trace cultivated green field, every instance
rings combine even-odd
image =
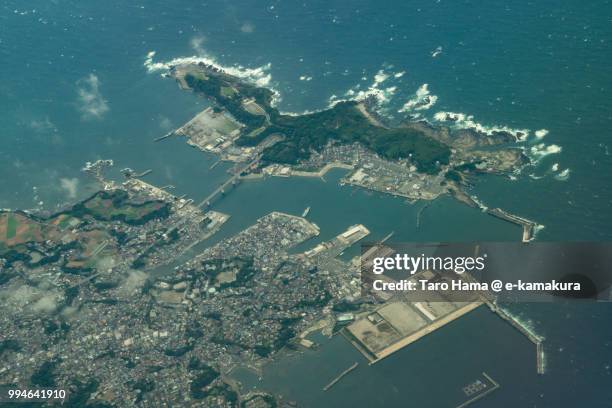
[[[9,240],[13,239],[16,235],[17,231],[18,222],[13,214],[8,214],[7,217],[6,224],[7,222],[6,231],[6,239]]]

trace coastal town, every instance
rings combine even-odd
[[[304,118],[282,115],[271,105],[272,91],[249,84],[212,67],[203,64],[175,67],[171,74],[183,87],[217,101],[176,130],[155,140],[160,143],[171,137],[185,138],[192,147],[218,155],[220,160],[236,163],[226,181],[199,203],[142,180],[145,175],[124,168],[122,183],[105,177],[112,159],[87,163],[83,170],[97,180],[101,191],[48,217],[17,210],[0,211],[0,294],[5,312],[0,319],[1,384],[30,384],[34,387],[66,389],[63,406],[80,407],[142,406],[293,407],[295,402],[261,391],[243,390],[231,373],[242,366],[258,372],[281,351],[317,349],[311,333],[342,334],[372,364],[484,304],[521,330],[521,325],[498,309],[488,297],[478,297],[455,303],[442,298],[435,302],[410,302],[400,296],[364,292],[361,256],[346,260],[340,255],[371,233],[365,225],[349,225],[333,239],[308,246],[320,233],[320,228],[306,218],[309,208],[301,215],[271,212],[242,230],[212,245],[205,245],[233,215],[213,210],[217,201],[242,180],[270,177],[323,177],[329,169],[340,168],[346,171],[341,183],[403,198],[409,202],[430,201],[448,193],[466,204],[523,228],[522,241],[533,240],[537,223],[498,209],[488,209],[468,194],[469,186],[480,173],[511,175],[529,160],[517,149],[505,147],[514,136],[501,133],[489,135],[467,130],[452,134],[448,128],[435,128],[422,123],[405,123],[394,129],[365,102],[344,103]],[[333,134],[320,140],[301,140],[310,131]],[[358,365],[354,364],[323,388],[327,391]],[[523,331],[537,346],[540,354],[541,338]],[[376,251],[389,251],[383,240],[374,247]],[[431,281],[443,279],[428,272],[422,276]]]
[[[197,401],[216,406],[249,406],[249,400],[258,401],[256,406],[276,406],[276,399],[268,395],[243,395],[228,375],[238,364],[259,368],[268,357],[284,347],[313,347],[305,337],[311,328],[321,322],[336,323],[332,305],[358,298],[360,288],[357,262],[350,267],[335,258],[341,251],[369,234],[364,226],[353,226],[333,240],[300,254],[289,255],[289,249],[318,235],[319,228],[302,217],[273,212],[241,232],[209,248],[177,269],[173,275],[154,276],[149,271],[179,254],[176,242],[183,246],[206,238],[228,218],[212,210],[204,213],[185,201],[140,180],[130,179],[120,186],[107,182],[105,194],[128,194],[122,205],[145,205],[152,202],[168,205],[168,212],[147,220],[109,220],[111,225],[101,225],[106,214],[85,215],[57,241],[46,240],[48,257],[33,259],[32,255],[42,250],[36,244],[15,245],[2,255],[11,261],[4,263],[1,295],[4,302],[2,352],[6,362],[0,372],[3,383],[31,383],[39,387],[60,387],[67,390],[69,407],[90,399],[100,406],[112,405],[128,396],[134,405],[153,403],[170,405]],[[81,249],[62,246],[71,234],[79,235],[94,227],[115,231],[108,237],[104,248],[85,253]],[[97,262],[90,270],[69,268],[66,260],[79,249],[85,263]],[[24,235],[30,226],[18,224],[16,230]],[[3,220],[16,215],[4,212]],[[76,217],[74,208],[65,213]]]

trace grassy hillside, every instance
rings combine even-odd
[[[349,144],[359,142],[385,158],[392,160],[410,157],[415,163],[420,172],[437,173],[438,164],[447,164],[450,156],[450,149],[445,144],[433,139],[416,129],[396,128],[389,129],[374,125],[356,108],[357,102],[342,102],[329,109],[319,112],[296,116],[282,115],[271,104],[273,94],[270,90],[243,83],[237,78],[218,72],[196,72],[185,75],[185,80],[192,89],[207,96],[229,111],[236,119],[246,125],[246,129],[236,143],[243,146],[255,146],[270,135],[276,133],[284,135],[284,140],[264,150],[263,158],[264,162],[294,164],[309,157],[312,150],[318,151],[331,140]],[[264,115],[258,115],[248,112],[242,105],[242,100],[254,98],[258,105],[264,109],[270,119],[268,124]]]

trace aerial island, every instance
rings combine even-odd
[[[447,126],[433,125],[424,120],[405,120],[394,123],[377,111],[377,97],[372,96],[359,100],[342,100],[321,111],[301,114],[283,114],[274,105],[276,95],[274,91],[229,74],[219,67],[201,62],[174,66],[166,76],[176,79],[182,89],[189,90],[212,101],[213,107],[207,108],[183,126],[158,140],[175,135],[187,137],[189,145],[217,154],[224,160],[250,163],[247,167],[239,169],[252,175],[297,176],[322,176],[331,168],[338,167],[351,170],[341,182],[388,194],[403,197],[410,201],[431,200],[448,193],[467,205],[481,209],[491,215],[521,226],[523,230],[523,241],[532,240],[537,229],[536,223],[498,208],[490,209],[468,194],[467,190],[479,174],[494,174],[512,177],[532,161],[518,144],[525,135],[501,130],[486,132],[473,129],[454,129]]]
[[[65,407],[159,406],[274,407],[296,404],[262,391],[243,391],[231,372],[238,366],[258,371],[282,350],[311,350],[317,346],[309,336],[314,331],[345,336],[372,364],[485,303],[505,320],[514,321],[488,299],[476,297],[460,302],[411,303],[398,296],[364,292],[361,283],[361,259],[342,260],[338,255],[371,233],[365,225],[350,225],[334,238],[296,253],[293,248],[319,235],[319,227],[303,216],[271,212],[241,231],[213,245],[198,246],[218,231],[231,215],[212,210],[221,190],[243,179],[271,176],[320,176],[334,166],[349,170],[341,182],[415,201],[450,194],[465,203],[523,227],[523,241],[532,240],[536,223],[501,210],[485,208],[466,192],[479,173],[512,175],[530,161],[514,144],[517,136],[506,132],[486,133],[435,126],[421,120],[393,123],[375,110],[376,100],[342,101],[321,111],[299,115],[283,114],[274,105],[275,92],[226,73],[217,67],[200,63],[175,66],[169,73],[182,87],[210,99],[214,104],[165,137],[185,137],[191,145],[236,163],[228,181],[199,204],[141,180],[141,176],[126,168],[123,182],[106,179],[103,170],[112,164],[110,159],[87,164],[84,170],[97,179],[101,191],[52,215],[10,209],[0,210],[0,299],[3,305],[0,342],[0,385],[66,389]],[[356,363],[321,388],[324,393],[356,367]],[[447,278],[427,271],[419,279],[438,280]],[[541,339],[526,330],[525,335],[539,347]]]

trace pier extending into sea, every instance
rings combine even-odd
[[[493,209],[487,209],[486,211],[489,215],[520,226],[523,228],[522,242],[528,242],[532,240],[535,234],[537,224],[534,222],[525,218],[509,213],[499,208]]]
[[[486,304],[492,311],[511,325],[531,341],[536,347],[536,367],[537,373],[541,375],[545,373],[545,354],[543,344],[544,338],[536,334],[523,323],[515,317],[491,301],[487,301]]]
[[[329,383],[327,385],[323,387],[323,391],[327,391],[328,390],[332,387],[346,375],[348,374],[358,366],[358,362],[356,362],[352,364],[352,365],[342,372]]]
[[[513,315],[502,308],[496,303],[494,296],[488,293],[481,295],[482,302],[488,306],[491,311],[510,324],[533,343],[536,347],[536,369],[538,374],[545,374],[545,354],[543,346],[544,338],[533,332],[526,324],[522,322]],[[470,281],[474,282],[476,280],[467,273],[464,277]]]

